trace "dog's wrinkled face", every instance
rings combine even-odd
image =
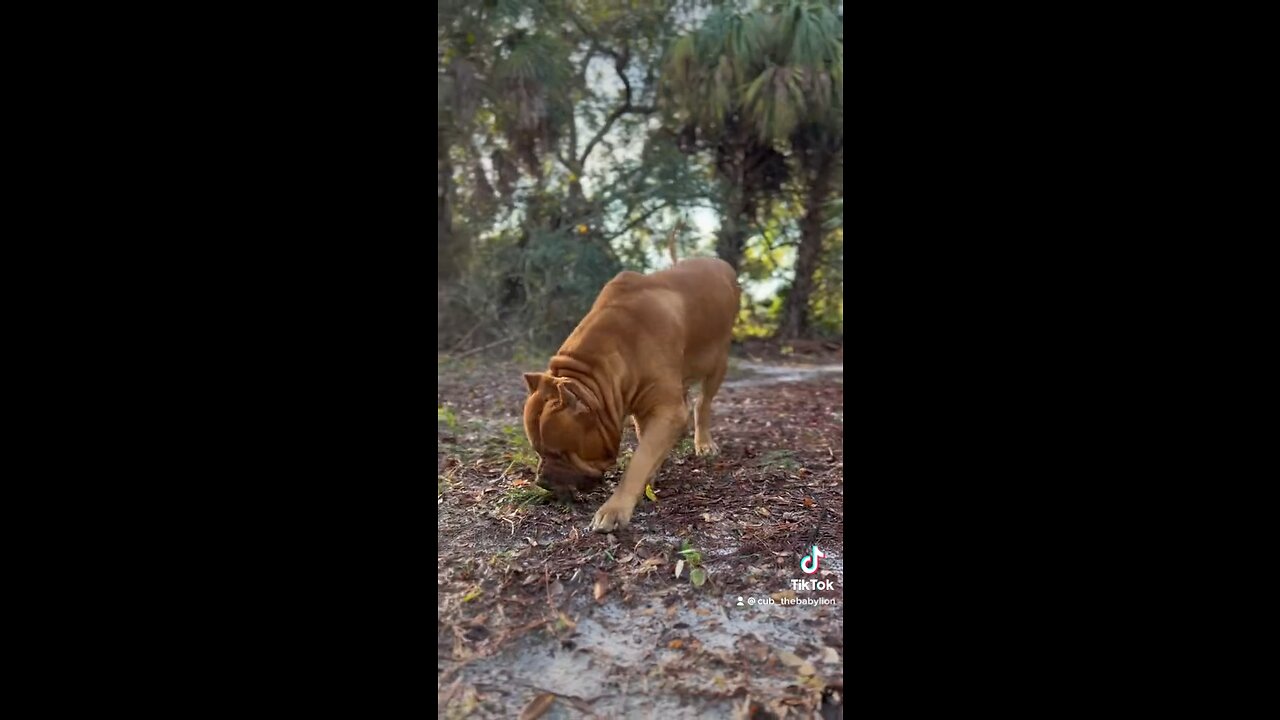
[[[538,485],[560,493],[589,489],[599,483],[616,459],[616,448],[610,448],[597,416],[588,403],[589,392],[570,379],[553,377],[544,373],[526,373],[524,377],[530,392],[524,408],[524,426],[531,445],[540,457]]]

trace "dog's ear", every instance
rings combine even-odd
[[[568,379],[556,382],[562,406],[567,409],[575,411],[582,411],[588,409],[578,393],[580,391],[574,382]]]
[[[524,373],[523,377],[529,390],[530,394],[532,394],[536,392],[545,373],[534,373]]]

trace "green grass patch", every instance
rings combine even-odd
[[[766,453],[761,456],[758,466],[761,467],[776,468],[786,470],[794,470],[798,468],[799,464],[795,459],[795,455],[793,451],[789,450],[774,450]]]
[[[531,505],[547,504],[555,498],[553,493],[535,485],[527,485],[518,487],[511,487],[504,493],[501,500],[502,504],[513,505],[519,510]]]
[[[515,425],[505,425],[500,427],[497,434],[490,433],[480,441],[480,446],[474,451],[474,455],[482,458],[505,461],[509,464],[505,470],[509,473],[519,467],[533,472],[537,470],[540,458],[530,445],[522,427]]]
[[[539,457],[530,446],[523,428],[513,425],[502,426],[502,437],[504,444],[504,459],[508,459],[515,465],[525,467],[531,470],[536,470],[539,464]]]

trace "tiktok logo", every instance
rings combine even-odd
[[[818,571],[820,559],[828,556],[827,554],[819,549],[817,545],[813,545],[811,553],[803,557],[800,564],[801,570],[806,574],[812,574]]]

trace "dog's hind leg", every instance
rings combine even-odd
[[[700,456],[717,454],[719,450],[718,446],[711,437],[710,429],[711,413],[711,403],[723,380],[727,370],[728,353],[720,359],[713,371],[702,381],[700,396],[695,407],[695,436],[694,440],[696,454]]]

